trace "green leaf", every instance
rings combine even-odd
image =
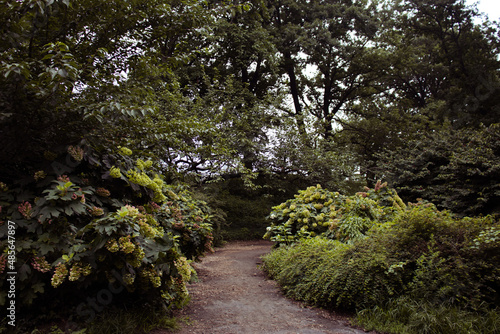
[[[18,273],[18,277],[20,281],[24,281],[28,279],[31,274],[32,271],[30,266],[28,264],[24,264],[19,268]]]
[[[44,289],[45,283],[41,282],[39,282],[32,285],[33,290],[35,293],[39,293],[43,294],[45,290]]]
[[[38,247],[40,251],[40,255],[44,256],[51,252],[53,252],[55,249],[54,245],[49,244],[45,243],[42,243],[38,245]]]

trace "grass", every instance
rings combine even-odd
[[[155,329],[165,329],[173,331],[179,329],[178,320],[170,316],[166,311],[150,308],[136,308],[126,310],[116,308],[101,312],[97,316],[91,323],[77,324],[68,320],[51,321],[49,323],[37,325],[35,329],[17,328],[13,331],[7,333],[21,334],[98,334],[121,334],[125,333],[142,334],[146,334]],[[6,333],[7,329],[2,323],[0,326],[0,333]],[[186,321],[183,319],[179,319],[179,321]]]
[[[179,327],[176,319],[171,317],[164,312],[156,311],[149,309],[131,310],[110,310],[101,314],[88,326],[86,334],[104,334],[141,333],[148,333],[153,330],[158,328],[174,330],[178,329]]]
[[[398,299],[392,300],[383,307],[378,306],[358,312],[356,319],[356,324],[368,330],[374,330],[387,333],[400,334],[494,334],[500,333],[500,309],[477,311],[470,311],[448,306],[446,304],[434,306],[427,303],[414,301],[406,297],[403,297]]]

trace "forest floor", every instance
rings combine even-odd
[[[193,264],[198,274],[199,281],[188,286],[192,301],[183,309],[174,315],[180,319],[184,319],[182,327],[176,334],[183,334],[194,333],[199,334],[260,333],[270,333],[289,334],[293,333],[308,334],[333,333],[344,334],[360,334],[366,332],[349,325],[349,317],[318,309],[308,307],[301,303],[285,298],[274,281],[270,280],[260,268],[262,262],[260,256],[270,251],[272,243],[264,241],[229,242],[225,247],[216,249],[216,252],[207,256],[199,263]],[[162,334],[173,333],[164,330],[156,330],[150,334]]]

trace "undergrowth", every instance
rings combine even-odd
[[[382,306],[378,306],[358,312],[355,322],[367,330],[375,330],[393,334],[432,334],[436,333],[445,334],[489,334],[500,333],[500,314],[499,309],[476,311],[467,310],[445,304],[436,306],[429,303],[416,301],[406,297],[402,297],[391,301]]]
[[[160,309],[151,307],[131,308],[128,309],[115,307],[105,310],[97,315],[95,319],[89,323],[77,323],[73,322],[69,319],[62,319],[45,324],[28,330],[25,328],[9,333],[18,334],[121,334],[125,333],[146,334],[156,329],[165,329],[173,331],[179,329],[178,320],[170,315],[170,313]]]
[[[439,211],[432,203],[421,202],[405,206],[399,205],[398,209],[374,218],[371,227],[360,236],[339,238],[328,232],[339,226],[335,220],[329,222],[326,231],[316,236],[294,229],[289,220],[280,225],[272,223],[271,234],[277,232],[282,225],[291,236],[285,242],[280,241],[286,234],[275,234],[278,247],[264,257],[264,268],[272,278],[276,280],[287,296],[314,305],[337,310],[357,312],[359,323],[366,328],[393,333],[499,333],[500,285],[500,222],[491,216],[472,218],[460,218],[446,211]],[[357,211],[344,209],[344,205],[350,209],[354,200],[336,203],[335,214],[341,213],[342,225],[356,224],[355,219],[347,220],[346,216],[353,218]],[[290,208],[281,205],[278,209],[289,215]],[[385,204],[379,201],[377,211],[383,213]],[[319,188],[309,190],[313,197],[320,193]],[[296,211],[299,204],[286,202]]]
[[[119,310],[112,310],[102,313],[87,329],[87,334],[111,334],[134,333],[140,334],[144,333],[148,333],[153,330],[158,328],[175,330],[179,328],[176,319],[171,317],[165,312],[156,312],[146,309],[144,310],[129,310],[125,311]]]

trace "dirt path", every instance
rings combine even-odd
[[[215,253],[205,257],[202,262],[195,265],[200,281],[188,287],[192,298],[190,304],[176,315],[180,317],[188,317],[189,320],[177,334],[195,333],[200,334],[259,333],[272,333],[287,334],[296,333],[305,334],[336,333],[343,334],[351,333],[355,334],[366,333],[361,330],[348,327],[346,319],[321,310],[306,308],[299,303],[284,298],[280,292],[274,281],[268,280],[258,266],[261,262],[260,256],[270,251],[271,244],[264,241],[230,243],[223,248],[218,249]],[[155,334],[165,334],[168,332],[156,331]]]

